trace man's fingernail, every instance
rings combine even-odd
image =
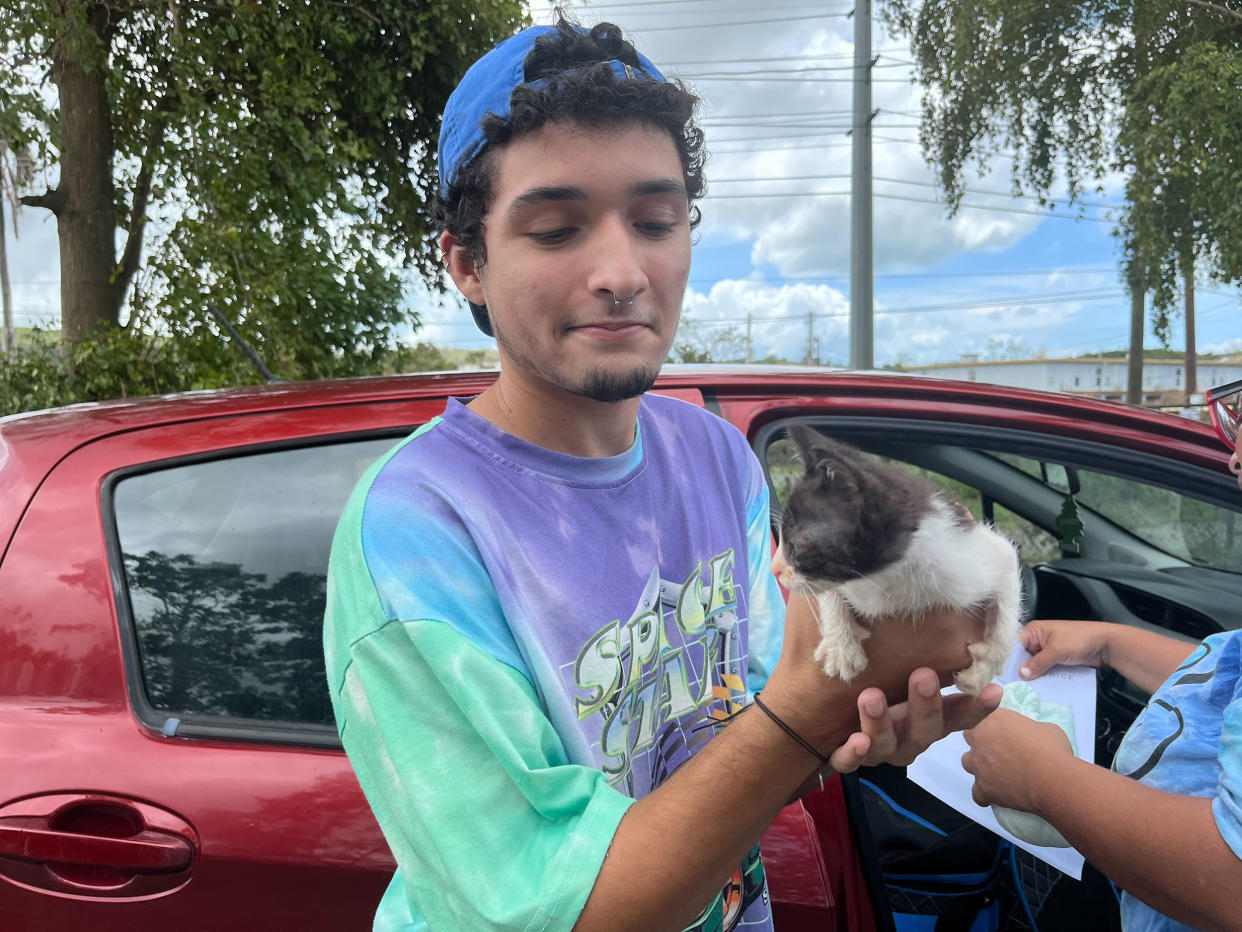
[[[1029,679],[1032,675],[1030,667],[1025,665],[1019,668],[1020,675],[1025,679]]]
[[[864,703],[864,708],[868,715],[874,717],[878,717],[882,715],[884,710],[884,705],[879,699],[873,699]]]
[[[937,684],[930,680],[923,680],[917,684],[916,688],[919,694],[925,698],[930,698],[938,692]]]

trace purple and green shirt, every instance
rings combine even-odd
[[[627,807],[657,786],[702,746],[766,679],[779,651],[784,606],[770,568],[769,498],[762,470],[742,435],[724,421],[686,402],[650,394],[641,399],[634,445],[619,457],[579,458],[534,446],[505,433],[457,401],[372,466],[352,495],[333,541],[324,647],[330,689],[343,744],[400,867],[376,915],[375,929],[572,929]],[[770,905],[757,849],[692,929],[771,930]]]

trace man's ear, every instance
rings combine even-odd
[[[440,246],[445,259],[447,270],[461,293],[473,304],[485,305],[486,301],[480,276],[476,263],[462,243],[449,232],[445,231],[440,236]]]

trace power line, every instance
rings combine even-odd
[[[1002,300],[975,302],[958,302],[950,304],[889,308],[876,308],[874,312],[877,316],[882,315],[925,313],[937,313],[956,310],[983,310],[1022,306],[1073,303],[1100,300],[1113,300],[1125,297],[1125,293],[1118,290],[1110,292],[1067,292],[1062,295],[1038,295]],[[752,314],[750,320],[755,324],[794,323],[802,324],[810,316],[819,319],[834,319],[847,318],[850,312],[846,311],[830,311],[808,314],[801,313],[776,317],[757,317]],[[700,318],[690,317],[691,322],[698,324],[733,324],[746,322],[746,317]],[[1060,297],[1055,302],[1047,299],[1051,297]]]
[[[694,77],[699,78],[706,76],[781,75],[788,74],[792,75],[825,71],[853,71],[856,67],[852,65],[841,65],[837,66],[815,66],[781,69],[760,69],[745,71],[734,70],[715,72],[702,72]],[[898,63],[880,64],[872,65],[873,69],[884,68],[909,67],[903,64]]]
[[[769,145],[763,138],[753,137],[746,138],[738,137],[725,138],[709,142],[709,149],[713,155],[742,154],[750,154],[754,152],[777,152],[782,151],[849,147],[853,143],[830,143],[816,141],[808,138],[805,142],[790,141],[789,145]],[[905,140],[889,137],[873,136],[873,139],[890,143],[918,145],[920,140],[912,139]],[[719,149],[718,144],[752,142],[757,144],[734,149]],[[770,137],[778,141],[785,137]],[[794,137],[794,140],[801,139],[805,137]]]
[[[839,83],[853,83],[853,78],[792,78],[770,77],[743,77],[700,75],[692,73],[684,72],[678,76],[694,81],[717,82],[779,83],[787,83],[794,82],[808,84]],[[871,83],[890,83],[908,85],[913,83],[912,79],[892,78],[873,78]]]
[[[661,65],[705,65],[747,63],[781,62],[785,63],[800,61],[821,61],[843,59],[852,59],[853,52],[836,54],[824,55],[781,56],[757,58],[740,58],[697,60],[662,60]],[[882,50],[878,55],[882,58],[887,57]],[[890,51],[906,51],[900,49]]]
[[[781,112],[777,113],[769,112],[760,114],[742,113],[734,113],[720,114],[716,116],[706,117],[697,121],[702,125],[710,123],[715,120],[722,119],[734,120],[738,119],[757,120],[780,118],[811,117],[830,115],[839,115],[851,113],[851,109],[828,110],[818,109],[820,110]]]
[[[852,128],[850,124],[831,124],[825,123],[811,124],[799,123],[783,124],[773,123],[755,124],[747,122],[728,124],[720,122],[712,124],[718,128],[751,128],[759,130],[784,129],[799,131],[796,139],[807,139],[817,136],[830,136],[839,135]],[[788,133],[777,136],[766,134],[741,137],[731,137],[728,141],[744,142],[749,140],[758,141],[775,138],[781,139],[788,138]],[[882,124],[883,129],[914,129],[919,128],[914,124]]]
[[[1023,214],[1042,217],[1075,220],[1082,220],[1101,223],[1112,223],[1111,218],[1104,218],[1036,210],[1014,207],[960,203],[957,210],[980,210],[996,212]],[[743,199],[765,199],[851,196],[851,191],[820,191],[796,192],[728,194],[714,194],[709,191],[704,200]],[[947,206],[943,201],[902,195],[875,193],[874,198]]]
[[[792,22],[847,17],[851,14],[847,12],[839,13],[824,13],[787,17],[772,17],[767,19],[742,21],[698,23],[683,25],[646,27],[639,31],[642,35],[657,32],[693,29],[719,28],[739,26],[764,25],[775,23]]]
[[[1115,222],[1109,218],[1092,217],[1083,215],[1076,215],[1046,211],[1040,211],[1014,207],[1003,207],[962,203],[958,205],[959,209],[968,209],[1027,214],[1028,215],[1074,220],[1083,220],[1102,223],[1110,223]],[[875,194],[874,197],[894,200],[898,200],[919,203],[935,204],[946,206],[942,201],[901,195],[883,194]]]
[[[822,180],[837,180],[851,177],[848,173],[799,175],[743,178],[713,178],[709,176],[709,184],[759,182],[803,181]],[[1007,197],[1017,199],[1038,199],[1037,195],[1016,194],[1012,192],[986,189],[963,188],[963,193],[990,196]],[[874,180],[883,182],[933,188],[939,188],[938,183],[880,176],[874,176]],[[1095,207],[1109,209],[1123,209],[1124,204],[1089,201],[1075,201],[1071,203],[1078,206]]]
[[[1060,274],[1099,274],[1120,273],[1117,267],[1074,267],[1076,268],[1016,270],[996,272],[894,272],[877,274],[873,276],[878,280],[901,279],[959,279],[978,278],[983,279],[1046,276]],[[833,277],[803,276],[783,276],[777,281],[764,283],[783,285],[791,283],[827,283],[848,281],[848,276]],[[718,282],[716,278],[690,278],[691,283]]]

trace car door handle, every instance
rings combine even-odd
[[[0,886],[5,880],[45,892],[82,897],[136,900],[163,895],[188,883],[198,861],[200,841],[196,830],[184,817],[153,803],[110,793],[88,792],[64,793],[60,792],[25,797],[0,805]]]
[[[29,861],[103,866],[140,873],[172,873],[185,870],[193,859],[193,848],[185,838],[156,830],[147,829],[124,839],[56,830],[48,827],[47,820],[36,817],[0,817],[0,856]]]

